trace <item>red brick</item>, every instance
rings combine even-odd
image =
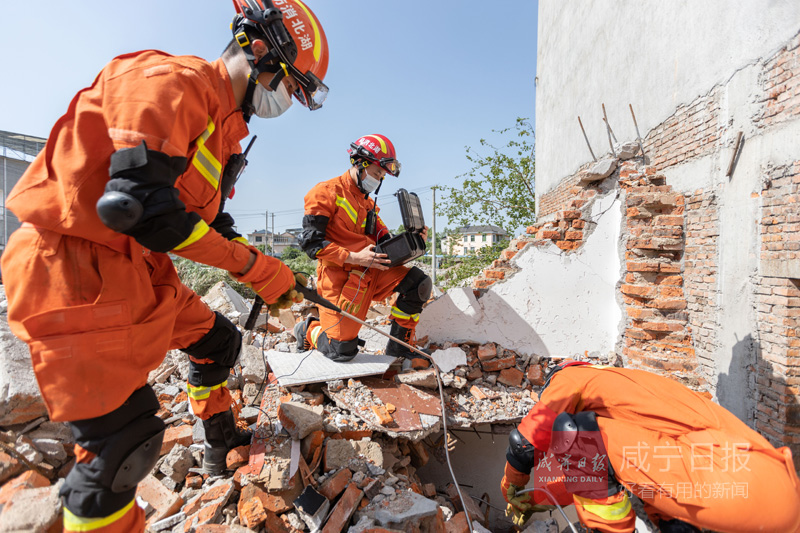
[[[663,298],[681,298],[683,295],[683,291],[682,287],[676,286],[664,286],[659,289],[660,296]]]
[[[562,234],[561,230],[555,229],[543,229],[536,234],[537,238],[543,239],[558,240],[562,238]]]
[[[680,310],[685,309],[687,305],[686,300],[680,299],[656,299],[649,302],[649,305],[655,308],[662,309],[676,310]]]
[[[505,272],[501,270],[494,270],[488,269],[484,271],[484,276],[491,279],[498,279],[502,280],[505,276]]]
[[[523,372],[513,367],[505,369],[501,371],[497,381],[511,387],[519,387],[521,384],[524,377]]]
[[[559,219],[566,219],[570,220],[575,219],[579,219],[581,216],[581,212],[577,210],[567,210],[558,212],[556,217]]]
[[[532,385],[536,386],[540,386],[544,385],[544,373],[541,366],[536,363],[532,363],[528,366],[526,374],[528,379]]]
[[[644,322],[639,325],[642,329],[650,331],[657,331],[661,332],[670,331],[681,331],[684,329],[684,325],[680,323],[674,322]]]
[[[570,240],[581,240],[583,237],[583,233],[582,231],[574,230],[570,230],[572,231],[567,231],[565,234],[565,239]]]
[[[381,405],[371,405],[371,410],[376,417],[377,417],[378,421],[381,426],[387,426],[393,423],[393,418],[387,411],[385,406]]]
[[[626,269],[630,272],[659,272],[659,263],[651,262],[638,262],[628,261],[626,264]]]
[[[435,484],[431,483],[425,483],[422,487],[422,494],[425,496],[429,498],[434,498],[436,495],[436,488]]]
[[[340,533],[346,530],[352,516],[361,501],[363,497],[363,491],[357,487],[354,483],[350,483],[341,498],[334,508],[321,533]]]
[[[151,516],[149,522],[151,523],[162,519],[177,513],[180,509],[184,502],[179,495],[169,490],[157,479],[153,475],[149,475],[138,484],[136,494],[156,509]]]
[[[300,475],[298,472],[293,479],[289,489],[282,491],[269,493],[262,489],[258,484],[253,483],[243,486],[240,497],[240,502],[245,501],[254,497],[259,499],[266,510],[275,513],[282,513],[294,508],[293,501],[299,496],[303,489],[303,484],[300,480]]]
[[[640,298],[652,298],[656,297],[657,293],[657,288],[650,286],[634,285],[628,284],[624,284],[620,286],[620,291],[624,294],[635,297]]]
[[[229,451],[226,458],[226,462],[228,470],[235,470],[242,466],[248,464],[249,458],[250,445],[246,445],[237,447]]]
[[[445,523],[445,527],[446,533],[469,533],[469,530],[465,512],[461,511],[453,516],[452,518]]]
[[[204,481],[202,476],[190,473],[185,478],[185,487],[188,488],[197,489],[201,487]]]
[[[193,442],[192,426],[187,424],[179,426],[171,426],[166,429],[160,452],[160,455],[164,455],[170,452],[173,447],[178,444],[189,447]]]
[[[502,358],[488,361],[483,361],[481,364],[485,372],[494,372],[509,368],[514,366],[516,362],[515,357],[513,355]]]
[[[487,361],[493,359],[497,356],[497,346],[493,343],[486,343],[488,344],[481,345],[478,349],[477,355],[480,361]]]
[[[486,394],[484,394],[482,390],[477,387],[478,386],[473,385],[470,389],[470,392],[472,396],[478,400],[483,400],[487,398]]]
[[[483,375],[483,373],[480,366],[476,366],[472,368],[471,368],[467,374],[466,376],[468,380],[475,380],[481,378]]]
[[[265,530],[269,533],[291,533],[292,529],[290,529],[282,519],[275,513],[269,511],[265,511],[266,515],[265,526]]]
[[[238,514],[240,522],[249,529],[258,529],[265,522],[267,517],[266,512],[260,500],[254,497],[243,503],[240,501]]]
[[[15,458],[4,452],[0,451],[0,483],[2,483],[21,472],[23,468],[19,461]]]
[[[344,468],[326,479],[321,485],[318,491],[329,500],[333,501],[345,488],[352,478],[352,473],[349,468]]]
[[[307,454],[304,457],[307,462],[311,461],[317,448],[321,447],[325,438],[325,434],[323,430],[318,430],[311,433],[303,439],[303,448],[308,450]]]
[[[572,227],[576,229],[583,229],[585,226],[585,220],[576,219],[572,221]]]
[[[569,241],[563,240],[565,241],[556,241],[555,244],[561,249],[565,251],[574,250],[580,246],[580,242],[576,241]]]
[[[496,280],[488,279],[477,279],[473,282],[473,286],[477,289],[485,289],[489,287],[496,282]]]
[[[0,490],[0,505],[6,504],[13,495],[22,490],[46,487],[50,485],[50,481],[45,477],[35,471],[29,470],[4,484]]]

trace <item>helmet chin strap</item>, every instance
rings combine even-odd
[[[235,36],[244,53],[250,67],[251,71],[248,77],[248,84],[244,98],[241,105],[244,120],[249,123],[250,118],[255,112],[255,108],[253,104],[253,98],[258,80],[259,74],[266,72],[275,73],[269,84],[270,89],[274,91],[287,74],[287,68],[280,63],[278,54],[275,50],[271,50],[259,60],[257,60],[252,50],[250,39],[243,31]],[[274,60],[278,60],[278,64],[270,64]]]

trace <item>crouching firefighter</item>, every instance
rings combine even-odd
[[[211,311],[198,295],[182,284],[168,253],[225,270],[254,289],[268,305],[290,305],[296,278],[285,264],[260,252],[233,230],[233,219],[220,208],[238,174],[240,141],[247,136],[250,116],[276,117],[291,107],[293,94],[307,108],[318,109],[327,90],[322,82],[328,63],[327,42],[317,19],[300,0],[281,1],[281,10],[291,9],[293,20],[316,31],[300,35],[285,28],[282,13],[267,0],[234,0],[233,39],[218,60],[210,62],[191,56],[173,56],[152,50],[122,55],[106,65],[91,86],[79,92],[53,128],[45,147],[8,196],[8,206],[24,224],[11,237],[2,257],[10,329],[28,344],[37,380],[51,420],[68,422],[75,438],[76,462],[61,490],[65,531],[143,532],[145,513],[135,502],[137,484],[148,475],[159,457],[166,425],[156,415],[161,405],[146,379],[159,366],[168,350],[181,349],[190,359],[187,388],[191,409],[206,431],[204,467],[211,474],[222,473],[229,448],[250,442],[250,433],[237,428],[226,380],[241,348],[241,334],[229,320]]]
[[[351,143],[349,151],[351,167],[340,176],[317,184],[305,197],[305,211],[300,245],[310,258],[318,260],[317,270],[318,278],[317,289],[321,296],[363,321],[372,302],[384,300],[396,291],[398,297],[391,311],[390,335],[412,345],[419,316],[432,291],[432,281],[421,269],[402,266],[388,267],[390,261],[385,254],[375,253],[375,245],[392,237],[378,214],[379,210],[369,194],[375,192],[376,198],[386,173],[398,178],[401,169],[393,144],[384,135],[366,135]],[[330,310],[320,307],[320,319],[310,318],[294,327],[299,350],[315,348],[334,361],[348,361],[358,353],[360,324]],[[385,354],[412,360],[414,352],[390,339]],[[427,226],[420,234],[423,240],[427,240]]]
[[[598,366],[568,360],[548,374],[539,402],[511,434],[501,491],[516,525],[522,525],[535,512],[558,505],[574,504],[581,523],[592,531],[608,533],[634,533],[635,516],[628,493],[639,497],[650,520],[664,533],[698,533],[702,529],[724,532],[780,531],[795,532],[800,528],[800,485],[789,448],[775,448],[727,410],[673,380],[642,370]],[[544,489],[531,492],[522,490],[533,479],[533,489]]]

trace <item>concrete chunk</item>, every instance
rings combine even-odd
[[[399,493],[394,500],[390,501],[386,507],[381,506],[373,515],[374,520],[384,528],[402,529],[396,526],[415,523],[429,516],[435,516],[438,510],[438,504],[434,501],[413,492],[409,491]]]
[[[0,532],[5,533],[28,531],[33,532],[44,532],[57,523],[61,512],[61,501],[58,493],[63,483],[62,479],[57,484],[52,486],[19,491],[6,503],[0,516]]]
[[[602,160],[594,164],[583,176],[582,181],[588,182],[597,181],[604,179],[614,172],[617,166],[617,159],[610,158]]]
[[[295,402],[285,402],[279,405],[278,413],[278,417],[285,430],[295,439],[302,439],[314,431],[318,431],[323,429],[323,406],[310,406],[303,403]]]
[[[437,350],[432,353],[432,358],[441,371],[445,373],[453,370],[459,366],[466,365],[467,363],[466,353],[461,348],[456,346],[443,350]]]
[[[0,426],[5,426],[24,423],[33,420],[46,414],[46,408],[40,394],[33,372],[28,346],[11,333],[7,321],[7,315],[3,314],[0,318],[0,352],[3,356],[0,360]]]

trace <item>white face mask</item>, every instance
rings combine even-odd
[[[256,87],[253,96],[253,105],[255,109],[255,114],[262,118],[274,118],[280,116],[292,106],[292,99],[283,83],[280,83],[277,90],[273,91],[267,90],[260,82]]]
[[[365,173],[365,177],[362,179],[361,186],[363,191],[368,194],[372,192],[377,189],[381,182],[381,180],[375,178]]]

